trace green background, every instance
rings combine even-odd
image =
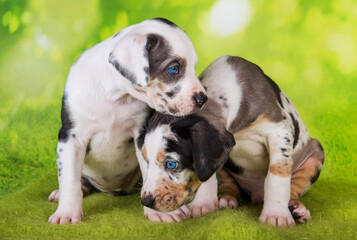
[[[0,0],[0,239],[90,239],[176,239],[357,239],[357,165],[356,161],[357,105],[357,2],[353,0],[316,0],[312,1],[292,0],[250,0],[252,15],[247,25],[239,33],[222,38],[210,30],[209,14],[216,1],[208,0],[186,1],[182,0],[126,1],[22,0]],[[295,104],[307,126],[311,136],[320,140],[326,152],[326,160],[320,178],[302,200],[312,213],[312,221],[294,228],[279,229],[259,224],[258,219],[262,205],[244,205],[235,210],[220,211],[198,219],[192,219],[184,223],[168,224],[152,223],[145,219],[138,195],[115,197],[104,194],[93,194],[84,200],[84,220],[77,226],[54,226],[46,223],[49,216],[55,211],[57,204],[47,202],[47,197],[53,189],[57,188],[56,167],[56,139],[60,124],[60,104],[66,77],[71,65],[84,50],[109,37],[126,26],[159,16],[167,18],[179,25],[191,38],[199,58],[196,70],[198,74],[213,60],[224,54],[237,55],[256,63],[279,85]]]

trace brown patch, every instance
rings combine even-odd
[[[159,163],[163,163],[165,161],[166,157],[165,156],[165,152],[162,150],[160,150],[157,154],[157,160]]]
[[[236,136],[240,134],[244,133],[250,130],[254,127],[260,124],[267,122],[273,122],[270,118],[262,115],[260,116],[253,122],[245,128],[235,133],[234,136]]]
[[[159,81],[157,85],[160,90],[160,91],[165,92],[166,90],[165,86],[163,86],[165,85],[160,82]]]
[[[291,195],[290,197],[292,202],[295,201],[295,202],[308,190],[312,183],[316,181],[319,175],[323,165],[324,159],[324,152],[318,140],[316,139],[310,139],[307,145],[297,153],[295,153],[293,157],[294,159],[294,170],[292,175],[291,184]]]
[[[292,168],[292,161],[287,161],[285,162],[279,162],[276,164],[274,164],[270,165],[269,171],[274,175],[279,175],[281,177],[287,177],[291,176]]]
[[[217,171],[220,177],[219,186],[219,193],[220,197],[228,198],[233,199],[234,199],[237,203],[240,198],[241,192],[240,194],[240,190],[238,184],[232,176],[227,170],[228,169],[224,168],[224,167]]]
[[[160,194],[155,194],[155,203],[156,201],[155,209],[162,211],[172,211],[178,208],[187,202],[192,200],[197,190],[201,184],[196,175],[192,177],[195,179],[190,182],[186,181],[182,183],[177,183],[170,180],[166,179],[168,181],[162,181],[158,188],[154,191]]]
[[[142,151],[142,155],[145,161],[147,161],[147,155],[146,148],[147,147],[143,146]]]

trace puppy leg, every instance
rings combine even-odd
[[[317,139],[310,139],[309,143],[306,146],[300,153],[296,154],[295,162],[300,164],[294,171],[292,175],[291,184],[291,191],[289,204],[289,208],[294,218],[297,222],[302,223],[306,222],[310,218],[311,218],[309,210],[305,207],[303,203],[299,200],[303,195],[318,178],[324,162],[324,152],[321,145]]]
[[[218,185],[216,174],[213,174],[207,181],[203,182],[197,191],[196,195],[192,202],[188,204],[189,209],[191,210],[193,218],[194,217],[199,217],[214,211],[218,209],[218,195],[217,191]]]
[[[170,212],[160,212],[144,206],[144,214],[150,221],[159,222],[165,222],[169,223],[174,222],[181,222],[190,218],[191,218],[191,211],[186,207],[188,206],[184,205],[174,211]]]
[[[237,182],[236,181],[227,170],[223,167],[217,172],[220,176],[219,185],[219,207],[220,209],[229,208],[237,208],[238,206],[238,202],[240,198],[240,190]]]
[[[81,173],[86,149],[73,134],[66,142],[59,141],[57,147],[58,157],[57,161],[58,169],[59,193],[57,193],[59,204],[55,213],[49,218],[48,222],[55,224],[74,223],[78,223],[83,216],[82,209],[82,204],[83,194],[81,188]]]
[[[290,198],[290,186],[293,162],[292,157],[292,143],[291,139],[293,139],[291,125],[289,122],[285,121],[278,124],[269,125],[268,133],[266,137],[267,141],[267,147],[270,159],[268,172],[264,182],[264,203],[263,210],[259,219],[262,222],[274,226],[282,227],[295,225],[295,222],[289,210],[288,205]]]
[[[91,194],[94,190],[94,189],[91,183],[86,178],[82,177],[81,180],[81,188],[83,195],[83,197],[85,197]],[[59,198],[59,190],[57,189],[52,192],[48,198],[48,201],[54,202],[58,202]]]

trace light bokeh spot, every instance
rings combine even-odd
[[[212,32],[222,37],[230,36],[240,31],[246,26],[249,21],[251,14],[251,6],[249,0],[219,0],[213,5],[210,15],[210,23]]]

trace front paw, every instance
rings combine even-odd
[[[266,223],[272,226],[283,227],[290,226],[294,226],[295,224],[295,222],[289,210],[288,209],[280,211],[264,211],[264,208],[263,211],[259,219],[261,223]]]
[[[218,201],[216,197],[215,199],[210,201],[204,202],[192,202],[189,206],[190,209],[193,217],[195,218],[200,217],[209,213],[216,211],[218,208]]]
[[[147,207],[144,207],[144,214],[150,221],[159,222],[164,222],[168,223],[175,222],[181,222],[190,218],[191,217],[191,213],[189,209],[184,205],[178,209],[174,211],[170,212],[163,212],[157,211]]]
[[[49,201],[54,202],[58,202],[59,200],[59,190],[55,190],[49,195],[48,200]]]
[[[230,195],[226,194],[226,195],[221,196],[219,200],[219,208],[222,209],[228,208],[233,209],[238,207],[238,203],[237,198],[234,197]]]
[[[58,210],[49,218],[48,222],[52,224],[65,224],[67,223],[76,224],[80,221],[83,216],[82,210],[72,211],[68,211]]]

